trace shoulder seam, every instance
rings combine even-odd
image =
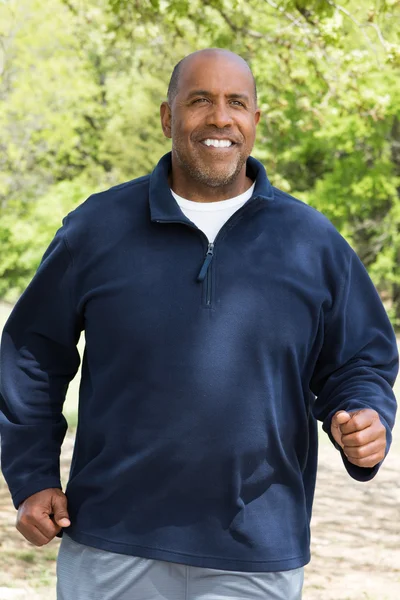
[[[324,216],[320,211],[303,200],[300,199],[287,192],[285,192],[274,186],[272,186],[274,192],[274,196],[277,193],[282,195],[288,199],[294,201],[294,202],[312,210],[321,215]]]
[[[106,190],[101,191],[94,195],[106,193],[112,191],[116,191],[124,188],[142,184],[143,183],[150,177],[149,175],[145,175],[138,178],[136,178],[130,181],[121,183]]]

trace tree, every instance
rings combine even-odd
[[[257,78],[262,119],[254,153],[266,166],[273,183],[315,206],[327,215],[356,248],[380,290],[392,299],[392,322],[400,324],[400,153],[399,100],[395,92],[400,68],[400,54],[396,28],[400,15],[400,3],[394,0],[383,0],[372,9],[370,2],[350,0],[343,7],[332,0],[281,0],[99,0],[83,3],[73,0],[54,0],[46,7],[34,0],[10,1],[0,8],[0,21],[8,23],[5,66],[0,92],[0,127],[4,175],[0,180],[1,215],[0,240],[6,250],[0,264],[3,280],[0,294],[17,295],[28,280],[38,256],[46,235],[50,238],[55,226],[38,207],[62,198],[65,211],[84,199],[85,194],[149,171],[169,145],[161,136],[157,107],[165,95],[171,68],[180,58],[193,50],[213,46],[231,48],[249,61]],[[15,223],[16,214],[25,225],[22,250],[18,240],[22,235]],[[32,241],[39,228],[43,233],[38,242]]]

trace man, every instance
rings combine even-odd
[[[304,566],[309,560],[309,528],[317,465],[317,417],[340,453],[349,475],[362,482],[374,477],[389,448],[396,407],[392,389],[398,366],[397,344],[382,303],[359,259],[326,218],[308,206],[271,186],[261,164],[250,156],[260,115],[252,73],[243,59],[225,50],[209,49],[189,55],[175,68],[161,114],[163,133],[172,140],[172,154],[162,158],[153,173],[91,197],[67,217],[45,255],[37,273],[6,324],[2,346],[3,469],[18,510],[18,529],[32,544],[43,545],[64,529],[58,563],[58,599],[63,600],[251,599],[298,600],[301,596]],[[67,386],[79,367],[76,343],[83,328],[86,336],[80,393],[79,420],[70,477],[65,496],[59,481],[59,450],[66,428],[62,407]]]

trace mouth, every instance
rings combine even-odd
[[[219,139],[221,138],[207,138],[200,141],[201,145],[208,149],[213,150],[229,150],[237,144],[230,139],[226,138]]]

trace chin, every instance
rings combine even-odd
[[[239,173],[237,167],[232,173],[232,170],[219,172],[213,171],[209,169],[205,170],[198,170],[197,176],[198,175],[197,179],[210,187],[220,187],[228,185],[234,182],[237,177]]]
[[[213,188],[224,187],[230,184],[234,181],[235,178],[230,177],[232,178],[228,178],[222,179],[223,178],[213,179],[214,178],[204,179],[203,181],[207,186]]]
[[[236,160],[233,165],[231,160],[227,165],[216,165],[208,162],[204,162],[200,156],[192,156],[188,153],[179,152],[175,147],[175,151],[178,161],[185,172],[194,180],[211,188],[216,188],[228,185],[235,181],[242,167],[241,161]]]

